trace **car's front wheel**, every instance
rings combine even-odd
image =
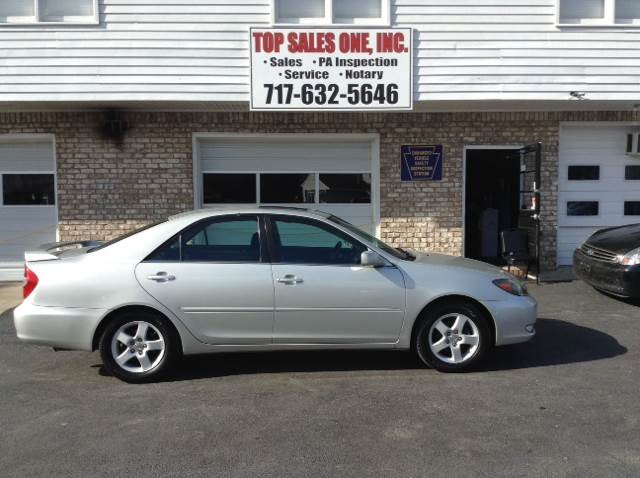
[[[489,317],[477,307],[470,303],[460,301],[440,305],[426,311],[423,316],[414,337],[414,347],[421,361],[434,369],[445,372],[455,372],[468,370],[474,367],[483,359],[491,345],[491,334],[488,324]]]
[[[156,314],[146,311],[132,311],[123,313],[112,319],[106,327],[100,340],[99,347],[104,366],[109,373],[125,381],[132,383],[139,383],[157,380],[165,376],[176,361],[179,352],[177,340],[167,324],[165,319]]]

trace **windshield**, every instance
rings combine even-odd
[[[120,241],[160,224],[168,221],[164,220],[146,225],[134,230],[117,237],[96,247],[91,248],[86,252],[94,252],[107,247]]]
[[[379,239],[364,231],[356,226],[333,215],[330,215],[326,217],[331,221],[345,228],[358,237],[372,244],[376,247],[393,256],[399,259],[408,260],[414,260],[415,256],[400,248],[393,248]]]

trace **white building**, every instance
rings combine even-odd
[[[627,137],[639,131],[640,79],[640,1],[634,0],[301,0],[192,0],[186,4],[172,0],[5,0],[0,3],[0,265],[1,277],[17,277],[23,249],[57,239],[104,238],[180,210],[221,202],[297,204],[337,212],[397,245],[477,256],[482,237],[522,223],[523,210],[534,203],[526,178],[520,176],[519,148],[542,142],[540,170],[541,258],[545,269],[571,263],[572,250],[595,228],[639,221],[640,209],[640,160],[627,152]],[[321,103],[294,109],[279,104],[274,112],[250,111],[252,93],[250,29],[314,34],[341,30],[370,33],[410,30],[408,56],[397,55],[409,68],[369,67],[384,77],[370,81],[374,87],[400,75],[399,95],[408,94],[411,110],[356,102],[348,113]],[[441,146],[442,179],[401,180],[401,147]],[[497,230],[480,227],[479,216],[485,209],[499,210]],[[316,181],[316,194],[300,194],[299,177]],[[255,72],[281,74],[292,67],[276,66],[261,70],[254,64]],[[354,50],[346,54],[322,52],[323,57],[361,58]],[[337,82],[332,77],[310,81],[312,85]],[[637,138],[632,138],[631,150],[638,151]]]

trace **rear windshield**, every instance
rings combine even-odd
[[[134,235],[163,223],[167,222],[167,219],[162,221],[158,221],[144,226],[124,234],[113,239],[89,250],[87,252],[91,253],[105,248]]]

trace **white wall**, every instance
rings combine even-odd
[[[0,26],[0,102],[68,100],[73,101],[111,100],[124,101],[248,101],[248,29],[250,25],[269,26],[271,0],[190,0],[184,3],[174,0],[100,0],[100,24],[96,26],[38,26],[34,27]],[[416,101],[449,100],[566,100],[571,90],[585,91],[591,100],[637,100],[640,93],[640,30],[636,28],[556,28],[554,0],[392,0],[391,17],[394,26],[416,28],[415,94]]]

